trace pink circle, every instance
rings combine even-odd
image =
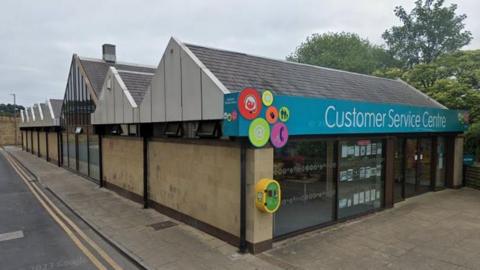
[[[274,125],[271,132],[271,138],[270,138],[272,145],[276,148],[280,148],[284,146],[287,143],[288,139],[288,130],[287,126],[283,123],[279,122]]]

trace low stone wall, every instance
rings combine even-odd
[[[14,145],[15,143],[15,117],[0,116],[0,146],[7,145]],[[21,145],[21,135],[20,131],[18,127],[20,123],[20,118],[17,118],[17,124],[16,122],[17,130],[17,139],[16,143]]]
[[[466,186],[472,187],[475,188],[480,189],[480,166],[476,165],[477,166],[466,166],[465,169],[465,182]]]

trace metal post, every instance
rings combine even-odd
[[[149,206],[149,201],[148,203],[149,198],[148,193],[148,138],[145,134],[141,134],[143,135],[143,174],[144,194],[144,208],[148,208]]]

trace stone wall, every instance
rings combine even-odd
[[[102,157],[103,167],[103,180],[107,182],[107,189],[109,184],[112,184],[124,190],[143,197],[143,142],[142,138],[138,138],[117,136],[108,136],[103,138],[102,139],[103,153]]]
[[[49,132],[48,135],[48,152],[50,161],[57,163],[58,161],[58,141],[57,132]]]
[[[39,131],[39,144],[40,156],[46,159],[47,154],[46,137],[46,132],[44,131]]]
[[[194,142],[157,140],[149,142],[148,154],[149,164],[149,196],[152,201],[219,229],[232,235],[238,237],[240,229],[240,147],[236,144],[225,142],[213,142],[198,141]]]
[[[14,145],[15,143],[15,122],[14,117],[0,116],[0,146],[7,145]],[[17,118],[17,144],[21,144],[21,135],[20,131],[18,127],[20,123],[20,118]]]

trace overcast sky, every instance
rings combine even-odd
[[[88,57],[101,58],[101,43],[112,43],[117,45],[117,61],[157,65],[171,35],[182,41],[275,58],[285,59],[309,34],[342,31],[354,32],[376,44],[383,44],[381,35],[386,28],[399,23],[392,11],[396,5],[401,5],[409,9],[413,7],[414,0],[363,0],[269,1],[259,0],[225,1],[219,0],[185,1],[180,0],[164,1],[103,1],[93,0],[71,1],[44,1],[2,0],[0,11],[0,103],[13,102],[9,93],[17,93],[17,103],[28,106],[35,102],[44,101],[48,98],[63,98],[69,65],[73,53]],[[473,33],[474,39],[467,49],[480,49],[480,1],[476,0],[446,1],[459,3],[459,12],[467,14],[466,28]]]

